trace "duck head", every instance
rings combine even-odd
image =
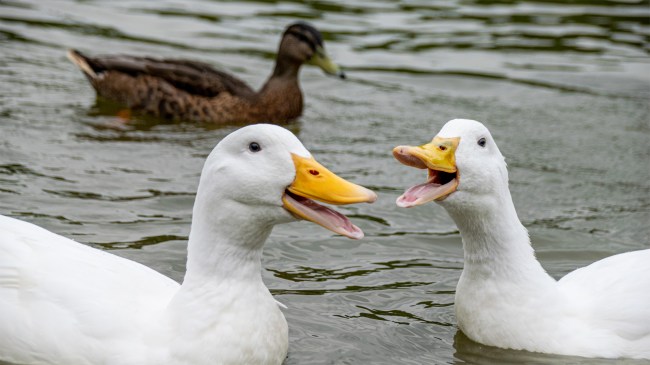
[[[431,142],[418,146],[398,146],[393,149],[393,156],[400,162],[408,166],[426,170],[428,174],[427,182],[411,187],[397,199],[397,206],[408,208],[434,201],[444,205],[458,205],[475,204],[482,199],[488,199],[508,186],[508,179],[505,161],[487,128],[479,122],[472,120],[456,119],[447,122]]]
[[[365,202],[371,203],[376,200],[376,194],[365,188],[342,179],[316,161],[309,152],[291,132],[279,126],[266,124],[258,124],[242,128],[226,136],[214,149],[206,161],[201,177],[196,203],[215,209],[230,209],[232,213],[256,219],[257,223],[270,225],[288,222],[300,219],[311,221],[339,234],[356,239],[363,238],[363,232],[342,214],[320,204],[316,201],[337,205]]]
[[[304,22],[297,22],[288,26],[284,33],[279,47],[277,61],[279,67],[275,70],[282,69],[291,69],[291,66],[298,67],[303,64],[309,64],[317,66],[323,70],[326,74],[333,75],[343,79],[345,78],[345,73],[341,70],[339,66],[330,59],[325,50],[321,33],[314,27]]]

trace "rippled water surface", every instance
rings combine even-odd
[[[419,144],[428,141],[448,119],[463,117],[481,120],[490,128],[509,164],[513,198],[544,267],[555,277],[608,255],[650,246],[650,9],[649,1],[542,0],[520,1],[277,1],[1,1],[0,11],[0,213],[27,220],[84,243],[145,264],[177,280],[182,280],[191,209],[202,163],[213,146],[235,127],[220,128],[186,123],[165,123],[136,116],[131,124],[120,124],[119,107],[99,100],[80,72],[64,57],[70,46],[91,53],[126,53],[202,60],[238,75],[257,88],[268,75],[283,26],[300,18],[313,23],[323,32],[329,53],[349,72],[346,82],[324,76],[318,69],[304,68],[300,77],[307,104],[303,117],[289,126],[321,162],[346,178],[373,188],[380,195],[377,203],[340,208],[368,234],[363,241],[347,240],[303,221],[277,227],[264,251],[264,279],[278,300],[290,307],[284,312],[290,325],[290,349],[287,364],[409,364],[600,363],[596,361],[494,349],[475,344],[458,332],[453,311],[454,290],[463,265],[460,236],[443,209],[432,204],[408,210],[398,209],[393,203],[405,187],[424,180],[421,172],[394,163],[389,150],[396,144]]]

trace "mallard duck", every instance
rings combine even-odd
[[[318,200],[333,204],[372,202],[377,198],[374,192],[340,178],[318,163],[292,133],[276,125],[255,125],[242,128],[225,137],[214,149],[206,160],[199,182],[188,245],[187,269],[182,285],[143,265],[73,241],[32,224],[0,215],[0,360],[21,364],[156,364],[281,364],[286,357],[288,342],[287,323],[276,302],[262,281],[260,261],[264,244],[274,225],[304,218],[352,239],[363,238],[363,232],[343,215],[313,201]]]
[[[508,186],[508,173],[504,159],[488,129],[477,121],[459,119],[448,122],[430,143],[418,147],[398,146],[393,151],[395,158],[403,164],[429,171],[427,181],[409,189],[397,199],[397,206],[408,208],[434,201],[445,208],[460,230],[464,252],[464,267],[456,289],[455,308],[459,328],[471,339],[485,345],[547,353],[588,357],[650,359],[650,250],[633,251],[609,257],[574,271],[557,281],[548,275],[536,258],[526,229],[518,219]]]
[[[344,74],[337,65],[330,60],[325,51],[322,35],[317,29],[303,22],[297,22],[287,27],[281,39],[273,72],[262,88],[257,93],[241,80],[227,73],[216,70],[206,63],[179,59],[159,59],[121,55],[89,57],[75,50],[68,50],[68,58],[80,68],[98,94],[104,98],[118,102],[132,109],[161,118],[222,124],[241,123],[247,124],[263,122],[282,123],[295,119],[301,115],[303,108],[303,100],[298,79],[300,68],[305,63],[318,66],[327,73],[345,78]]]

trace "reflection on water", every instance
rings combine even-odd
[[[74,47],[89,53],[120,53],[196,59],[235,74],[256,88],[268,77],[282,29],[298,18],[312,22],[322,31],[330,54],[348,71],[346,82],[324,77],[319,70],[305,67],[300,78],[306,104],[304,117],[289,126],[321,162],[343,177],[373,188],[380,195],[376,204],[341,207],[367,234],[363,241],[346,240],[303,221],[277,227],[264,252],[264,279],[278,300],[290,307],[285,311],[290,327],[290,351],[286,364],[494,364],[619,363],[496,349],[472,343],[456,330],[453,301],[456,283],[463,267],[459,232],[441,208],[431,205],[408,210],[395,208],[394,202],[405,187],[426,178],[422,173],[396,164],[389,153],[394,145],[427,142],[446,120],[460,116],[482,120],[490,127],[508,161],[514,202],[544,266],[554,278],[613,253],[650,247],[650,179],[648,138],[650,134],[650,2],[630,0],[516,1],[201,1],[0,1],[0,213],[18,217],[90,245],[143,263],[179,281],[183,278],[185,249],[195,191],[203,161],[215,144],[238,126],[220,128],[207,124],[170,123],[125,112],[122,107],[97,98],[83,76],[65,57],[65,49]]]
[[[525,364],[537,365],[544,364],[579,364],[602,365],[615,363],[623,365],[628,364],[640,364],[645,361],[621,359],[615,361],[603,359],[587,359],[579,357],[564,356],[560,356],[522,351],[506,350],[482,345],[472,341],[465,336],[462,332],[458,331],[454,338],[454,347],[456,350],[456,357],[460,360],[458,363],[494,365]]]

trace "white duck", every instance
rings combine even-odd
[[[0,360],[23,364],[175,364],[281,364],[286,356],[288,344],[288,330],[285,318],[261,278],[261,257],[263,245],[275,224],[293,221],[298,217],[317,223],[335,232],[357,239],[363,237],[362,231],[341,214],[315,203],[312,199],[334,204],[373,202],[377,196],[371,191],[341,179],[316,162],[292,133],[280,127],[269,125],[255,125],[240,129],[224,138],[214,149],[205,163],[197,192],[188,247],[187,270],[182,285],[141,264],[83,245],[26,222],[0,216]]]
[[[612,358],[650,358],[650,249],[615,255],[574,271],[557,281],[547,274],[535,257],[526,229],[519,221],[509,191],[506,163],[488,129],[477,121],[457,119],[448,122],[430,143],[418,147],[398,146],[393,151],[395,158],[405,165],[428,170],[428,182],[408,189],[396,202],[399,207],[411,207],[435,200],[446,209],[459,228],[464,248],[464,268],[456,289],[455,306],[459,328],[471,339],[480,343],[497,347],[576,356]]]

